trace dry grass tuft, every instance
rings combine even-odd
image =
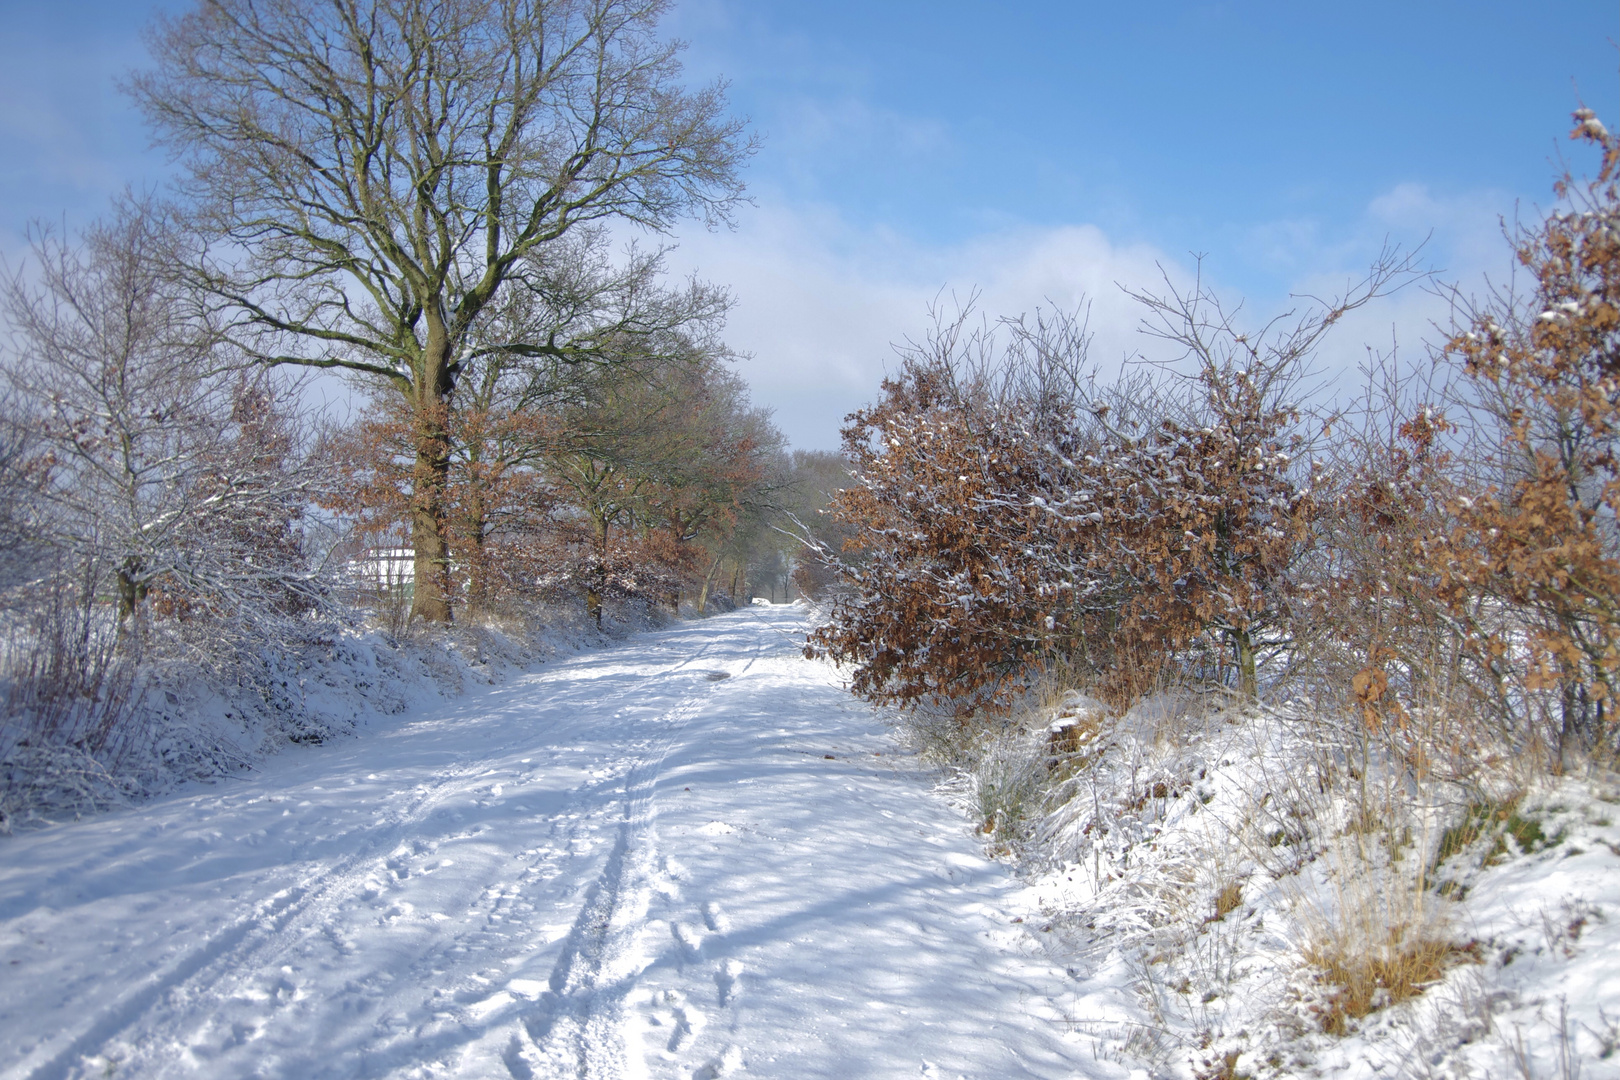
[[[1231,882],[1224,885],[1217,891],[1214,901],[1214,911],[1212,916],[1206,918],[1205,924],[1222,921],[1226,916],[1240,907],[1243,902],[1242,884],[1238,882]]]
[[[1389,926],[1386,940],[1373,948],[1344,948],[1342,944],[1322,943],[1306,951],[1306,959],[1322,970],[1322,981],[1336,988],[1325,1005],[1313,1007],[1323,1032],[1335,1035],[1347,1034],[1352,1020],[1359,1020],[1373,1012],[1412,999],[1429,986],[1439,982],[1448,968],[1473,955],[1468,949],[1422,931],[1413,931],[1403,926]]]

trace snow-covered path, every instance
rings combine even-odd
[[[374,728],[353,741],[282,754],[257,775],[124,812],[19,837],[0,845],[0,1076],[33,1080],[63,1077],[720,1077],[1064,1077],[1117,1074],[1086,1059],[1060,1022],[1066,984],[1003,907],[1017,883],[979,854],[962,821],[892,754],[886,731],[840,689],[831,670],[800,658],[801,611],[757,608],[643,637]]]

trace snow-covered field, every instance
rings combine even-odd
[[[145,806],[12,837],[0,852],[0,1076],[36,1080],[60,1077],[719,1077],[1056,1077],[1125,1075],[1122,1066],[1090,1061],[1089,1041],[1067,1030],[1073,983],[1033,942],[1039,928],[1016,922],[1018,883],[993,861],[874,716],[842,691],[835,671],[800,658],[802,610],[758,607],[643,637],[373,723],[352,739],[287,750],[250,777],[190,789]]]

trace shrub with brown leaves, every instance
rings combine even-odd
[[[850,532],[843,552],[820,551],[849,584],[807,650],[854,666],[853,690],[876,701],[1005,704],[1039,667],[1058,662],[1091,679],[1096,692],[1126,700],[1162,680],[1166,668],[1189,665],[1253,698],[1265,654],[1288,646],[1292,571],[1312,543],[1316,502],[1304,414],[1293,398],[1315,346],[1340,317],[1412,276],[1410,262],[1387,252],[1367,278],[1339,297],[1245,335],[1205,288],[1137,296],[1148,313],[1146,332],[1184,351],[1158,379],[1140,374],[1101,391],[1084,376],[1084,325],[1062,317],[1000,324],[1011,345],[1002,351],[991,328],[968,333],[964,318],[943,326],[908,356],[876,406],[854,414],[843,435],[854,483],[834,500],[834,514]]]
[[[1576,111],[1573,137],[1595,145],[1603,154],[1597,178],[1582,184],[1565,175],[1556,190],[1570,205],[1516,235],[1516,260],[1533,282],[1527,295],[1500,290],[1482,304],[1465,306],[1465,324],[1445,343],[1445,357],[1461,363],[1484,447],[1482,457],[1498,478],[1473,496],[1458,494],[1450,504],[1456,525],[1433,545],[1430,563],[1444,598],[1499,682],[1506,684],[1503,700],[1532,719],[1539,711],[1554,764],[1568,751],[1617,750],[1614,699],[1620,691],[1620,432],[1620,142],[1585,108]],[[1492,618],[1478,618],[1481,599]]]

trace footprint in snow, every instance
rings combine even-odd
[[[677,922],[672,925],[673,934],[684,954],[686,959],[693,960],[699,959],[705,934],[702,931],[686,923]]]
[[[743,971],[743,965],[735,959],[727,959],[717,971],[715,977],[719,1005],[723,1008],[729,1006],[736,998],[738,991],[738,981]]]
[[[533,1080],[535,1074],[532,1068],[527,1062],[524,1057],[525,1048],[523,1042],[518,1035],[514,1033],[502,1054],[502,1060],[513,1080]]]
[[[189,1052],[199,1059],[208,1060],[251,1042],[263,1034],[260,1026],[249,1022],[216,1020],[210,1021],[187,1045]],[[115,1059],[109,1057],[100,1059],[106,1062],[104,1075],[111,1076],[116,1068]]]
[[[693,1073],[693,1080],[717,1080],[736,1071],[742,1064],[742,1053],[735,1045],[728,1045],[721,1053]]]
[[[466,1012],[475,1022],[482,1023],[490,1017],[511,1005],[517,1000],[513,995],[503,989],[490,996],[467,1003]]]
[[[705,924],[711,932],[720,933],[727,933],[731,928],[731,920],[717,902],[709,901],[702,904],[702,911]]]
[[[673,1022],[673,1030],[667,1045],[666,1054],[677,1054],[689,1046],[706,1022],[706,1017],[702,1012],[691,1005],[679,991],[665,990],[654,1001],[668,1008]]]
[[[357,952],[357,946],[351,938],[345,934],[340,927],[332,923],[328,923],[322,927],[322,931],[332,946],[340,956],[350,956]]]

